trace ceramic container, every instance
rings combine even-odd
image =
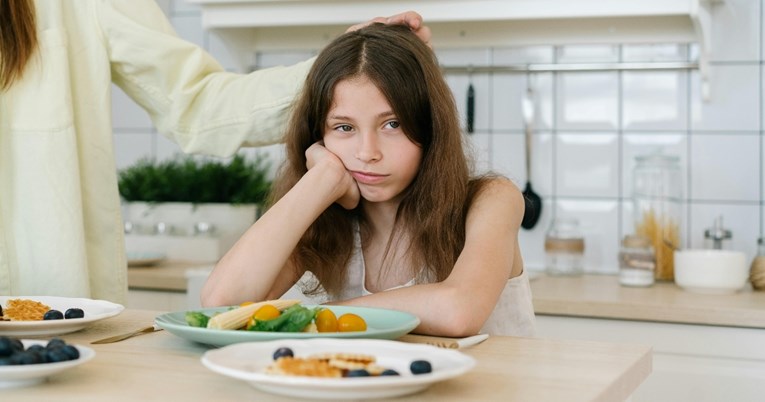
[[[733,293],[743,289],[748,280],[749,272],[745,254],[737,251],[709,249],[689,249],[675,251],[674,256],[675,264],[675,283],[685,290],[702,293],[719,294]]]

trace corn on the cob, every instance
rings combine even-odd
[[[236,329],[243,328],[251,316],[262,306],[268,304],[272,305],[278,309],[283,310],[293,305],[301,303],[301,300],[279,300],[270,300],[251,304],[228,311],[217,315],[213,317],[208,321],[207,328],[216,329]]]

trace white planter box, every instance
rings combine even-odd
[[[123,205],[123,218],[126,225],[126,246],[128,253],[155,252],[164,253],[168,259],[205,262],[216,261],[232,246],[258,217],[258,206],[254,204],[213,204],[129,202]]]

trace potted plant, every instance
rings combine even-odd
[[[144,159],[129,167],[118,172],[119,193],[124,201],[123,210],[128,248],[153,251],[162,252],[170,258],[176,258],[170,243],[187,246],[174,248],[187,260],[212,260],[220,257],[258,217],[259,210],[267,195],[271,184],[268,173],[270,164],[266,157],[246,158],[239,154],[227,161],[216,159],[202,159],[189,156],[180,156],[164,161]],[[203,243],[189,246],[189,238],[200,239],[216,239],[215,246],[204,251]],[[194,258],[195,251],[201,258]]]

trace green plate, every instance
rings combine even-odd
[[[384,339],[396,339],[408,333],[418,326],[420,322],[419,318],[409,313],[394,310],[375,308],[343,306],[320,306],[329,309],[339,316],[346,313],[354,313],[363,318],[367,324],[367,330],[362,332],[316,333],[267,332],[238,330],[223,330],[193,327],[186,324],[185,317],[186,311],[174,312],[163,314],[156,317],[155,321],[158,326],[182,338],[192,341],[217,346],[223,346],[235,343],[284,339],[333,338],[361,338]],[[211,316],[216,313],[228,311],[230,307],[206,308],[192,310]],[[314,305],[305,305],[310,308],[318,307]]]

